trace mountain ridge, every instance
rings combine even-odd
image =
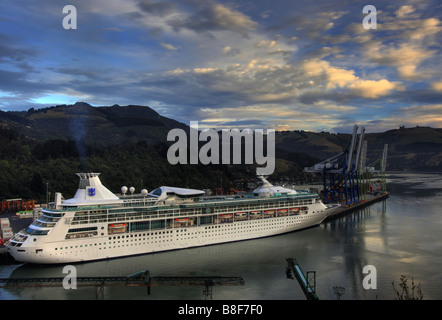
[[[177,121],[162,116],[149,107],[136,105],[120,106],[119,105],[94,107],[84,102],[78,102],[73,105],[59,105],[35,110],[32,108],[27,111],[13,112],[0,112],[0,125],[11,129],[32,139],[39,141],[54,139],[69,139],[78,140],[83,139],[87,143],[103,145],[129,143],[145,140],[155,143],[162,141],[162,134],[174,128],[186,128],[187,126]]]
[[[172,129],[179,128],[188,132],[189,126],[172,119],[163,116],[148,106],[133,105],[121,106],[117,104],[110,106],[93,106],[85,102],[78,102],[72,105],[60,105],[41,109],[16,112],[0,112],[0,126],[11,129],[37,142],[58,139],[75,141],[81,157],[85,151],[87,145],[94,145],[103,146],[132,144],[142,141],[152,145],[163,144],[170,145],[166,139],[168,132]],[[381,156],[384,144],[389,144],[387,170],[395,170],[442,171],[442,128],[417,127],[411,128],[404,128],[392,129],[385,132],[369,133],[364,136],[368,143],[367,163],[373,162]],[[290,161],[290,156],[302,154],[308,155],[305,161],[321,161],[346,150],[351,141],[351,134],[347,134],[293,130],[276,132],[276,156],[281,162]]]

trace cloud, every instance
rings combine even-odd
[[[436,1],[383,4],[373,2],[378,8],[378,30],[362,29],[362,7],[358,3],[338,0],[332,4],[321,0],[314,2],[267,1],[193,0],[172,1],[166,0],[107,0],[74,1],[78,11],[78,29],[69,33],[61,27],[62,13],[56,0],[48,0],[41,3],[1,3],[0,64],[1,98],[3,106],[29,107],[38,102],[46,106],[51,105],[49,99],[81,99],[95,105],[153,104],[154,108],[163,115],[185,122],[196,120],[208,125],[228,126],[236,124],[242,126],[255,124],[287,129],[324,130],[361,121],[373,125],[401,125],[400,119],[411,123],[414,118],[429,122],[418,111],[420,106],[435,118],[438,110],[429,108],[442,100],[441,67],[441,15]]]
[[[137,3],[138,7],[144,12],[149,13],[156,16],[164,17],[168,15],[176,10],[176,5],[175,3],[171,1],[167,1],[161,2],[149,0],[138,0]]]
[[[205,32],[215,30],[227,30],[236,32],[242,35],[247,35],[249,31],[255,30],[258,24],[247,16],[239,12],[215,2],[210,1],[199,7],[196,13],[188,17],[187,22],[176,27],[184,27],[199,32],[203,31]]]
[[[160,43],[161,46],[167,50],[175,51],[179,49],[171,44],[165,43]]]
[[[439,35],[442,30],[442,24],[438,17],[432,17],[424,16],[424,11],[417,9],[418,5],[404,5],[392,12],[382,11],[382,19],[378,19],[378,25],[376,31],[371,33],[372,37],[365,42],[363,47],[362,56],[366,61],[382,66],[391,67],[395,68],[401,79],[408,81],[415,81],[433,77],[435,73],[433,67],[437,60],[440,44],[440,39]],[[368,33],[358,29],[356,23],[352,29],[358,34]]]
[[[442,104],[433,104],[431,105],[415,105],[401,108],[406,118],[411,119],[416,122],[425,125],[432,123],[438,123],[437,127],[441,127],[442,121]]]
[[[415,8],[412,7],[414,6],[408,5],[404,5],[395,11],[395,13],[396,17],[401,18],[405,17],[405,16],[410,14],[414,12],[415,12]]]
[[[407,127],[422,126],[428,126],[436,128],[442,128],[442,104],[435,104],[433,105],[415,105],[408,107],[404,107],[400,109],[400,116],[398,115],[386,117],[381,121],[383,129],[386,130],[389,128],[396,127],[403,125]]]
[[[350,106],[345,106],[333,105],[323,101],[313,107],[307,108],[299,108],[289,107],[277,104],[265,104],[251,105],[240,107],[210,108],[203,108],[199,110],[197,115],[204,120],[200,122],[200,128],[214,128],[221,129],[227,126],[242,129],[248,128],[252,129],[267,128],[274,128],[277,130],[290,130],[297,129],[322,131],[326,129],[339,124],[343,115],[347,116],[358,109]]]
[[[431,86],[433,90],[442,92],[442,81],[438,82],[435,82],[431,84]]]
[[[362,80],[358,79],[352,83],[348,86],[350,90],[354,92],[355,94],[365,98],[373,99],[389,95],[393,90],[401,88],[398,83],[394,83],[384,79],[376,81],[374,80]]]
[[[137,21],[148,28],[152,35],[159,36],[165,33],[170,35],[175,33],[190,35],[186,32],[191,31],[197,34],[208,34],[214,31],[231,31],[246,36],[249,31],[254,30],[259,25],[248,16],[243,14],[234,8],[223,5],[214,0],[204,1],[187,0],[179,1],[165,1],[143,0],[138,0],[134,2],[138,10],[130,10],[130,12],[126,12],[126,17]]]
[[[400,89],[400,84],[397,82],[391,82],[387,79],[375,80],[365,80],[355,75],[353,70],[348,70],[341,68],[331,66],[330,63],[324,60],[312,59],[304,62],[303,67],[306,75],[310,77],[316,81],[325,83],[325,90],[332,90],[337,88],[348,89],[350,93],[361,97],[373,99],[388,95],[396,89]]]
[[[415,44],[402,43],[398,46],[389,46],[378,43],[369,46],[366,55],[369,61],[378,63],[380,65],[396,67],[399,74],[404,80],[415,80],[427,77],[424,73],[418,71],[419,66],[423,61],[432,57],[437,51],[421,47]]]

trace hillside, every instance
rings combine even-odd
[[[166,133],[173,128],[186,128],[186,126],[174,120],[162,116],[149,107],[131,105],[127,106],[95,107],[83,102],[78,102],[73,105],[64,105],[36,110],[32,109],[22,112],[0,112],[0,125],[1,125],[37,141],[42,141],[50,139],[58,139],[80,141],[84,142],[88,145],[102,145],[132,143],[140,141],[146,141],[150,143],[157,143],[165,140]]]
[[[382,155],[383,144],[389,144],[388,152],[387,169],[389,170],[428,171],[442,171],[442,129],[438,129],[427,127],[414,127],[412,128],[404,128],[391,130],[381,133],[375,133],[367,136],[368,146],[372,154]],[[371,160],[375,160],[372,155]]]
[[[189,129],[186,125],[160,115],[149,107],[139,106],[127,106],[93,107],[86,103],[78,103],[68,106],[64,105],[38,110],[31,109],[26,112],[0,112],[0,199],[18,197],[44,199],[47,182],[50,192],[60,191],[71,197],[77,186],[75,172],[86,171],[102,172],[102,181],[117,193],[123,184],[151,189],[163,185],[187,186],[193,188],[243,188],[248,180],[255,177],[255,165],[170,165],[166,157],[170,143],[166,142],[167,133],[174,128]],[[442,129],[417,127],[396,129],[381,133],[365,134],[368,145],[367,164],[381,157],[384,144],[389,143],[387,170],[430,171],[442,171]],[[351,134],[332,134],[325,132],[285,131],[276,133],[276,167],[271,179],[289,179],[295,182],[301,182],[311,178],[303,172],[303,167],[310,166],[345,150],[350,144]]]
[[[188,125],[162,116],[149,107],[132,105],[126,106],[95,107],[83,102],[78,102],[73,105],[64,105],[36,110],[31,109],[26,112],[0,112],[0,126],[18,133],[36,142],[41,142],[58,139],[74,141],[80,157],[84,157],[88,146],[98,146],[123,145],[137,143],[141,141],[150,145],[167,144],[166,138],[169,131],[174,128],[181,128],[187,131]],[[426,127],[396,129],[381,133],[372,133],[366,134],[365,138],[368,142],[367,163],[373,162],[381,156],[384,144],[389,144],[387,170],[442,170],[442,129],[437,129]],[[294,130],[276,133],[276,156],[281,167],[287,167],[294,161],[300,164],[323,160],[343,151],[348,147],[351,139],[351,134],[332,134],[325,132],[318,133]]]
[[[436,129],[428,127],[416,127],[412,128],[403,128],[391,130],[380,133],[370,133],[365,135],[365,139],[368,143],[367,164],[372,163],[382,156],[384,144],[389,144],[388,151],[387,170],[402,171],[442,171],[442,129]],[[344,151],[349,146],[351,139],[351,134],[340,134],[320,133],[297,131],[282,132],[277,135],[277,141],[276,146],[284,150],[301,150],[311,156],[322,160]]]

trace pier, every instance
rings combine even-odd
[[[236,286],[245,284],[243,277],[200,276],[191,276],[187,277],[169,276],[158,276],[152,277],[148,271],[141,271],[132,275],[119,277],[103,276],[105,277],[76,277],[76,287],[94,287],[94,299],[104,299],[104,288],[121,286],[132,287],[146,287],[148,296],[150,293],[150,288],[156,286],[204,286],[203,294],[206,300],[212,300],[212,286]],[[16,288],[39,287],[62,287],[64,281],[66,281],[64,277],[54,277],[52,278],[0,278],[0,288]]]
[[[363,208],[371,205],[377,202],[384,200],[388,198],[390,194],[388,193],[383,193],[379,195],[372,195],[368,194],[366,195],[366,199],[350,205],[340,205],[342,206],[335,208],[337,209],[331,209],[332,211],[326,218],[324,221],[325,222],[329,221],[333,219]]]

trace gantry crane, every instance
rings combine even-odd
[[[373,167],[373,165],[366,167],[367,143],[364,139],[365,135],[365,128],[362,127],[358,139],[358,126],[355,125],[353,131],[352,138],[349,146],[346,150],[311,167],[306,167],[303,172],[322,174],[323,180],[323,191],[322,196],[325,203],[340,201],[344,201],[348,206],[359,202],[365,199],[365,195],[368,189],[370,175],[377,172]],[[385,173],[388,145],[385,145],[383,155],[381,161],[381,168],[380,172],[382,173],[385,188]]]

